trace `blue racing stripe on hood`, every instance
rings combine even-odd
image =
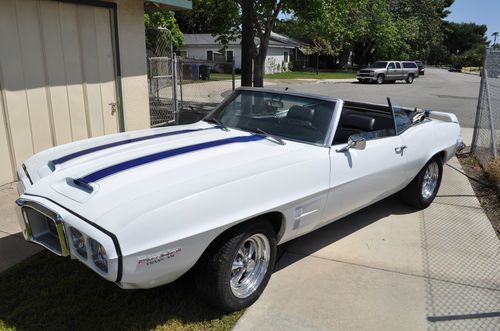
[[[248,136],[240,136],[201,143],[191,145],[177,148],[156,153],[144,156],[134,159],[116,164],[91,173],[81,178],[75,179],[75,183],[83,186],[87,186],[91,183],[120,172],[156,161],[188,153],[210,148],[235,143],[242,143],[256,141],[266,139],[266,136],[256,135],[252,135]]]
[[[58,164],[61,164],[73,159],[89,154],[114,147],[132,143],[137,142],[153,139],[175,135],[183,134],[200,131],[212,129],[220,129],[220,127],[218,126],[208,128],[192,129],[188,129],[157,134],[135,138],[123,140],[116,142],[106,144],[99,146],[97,146],[76,152],[53,160],[49,161],[49,165],[52,167]]]

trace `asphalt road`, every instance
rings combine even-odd
[[[390,97],[393,102],[402,106],[450,112],[455,113],[459,119],[461,126],[467,128],[472,128],[474,124],[479,88],[480,76],[462,73],[453,73],[442,69],[426,68],[426,74],[415,80],[413,84],[407,84],[403,81],[392,84],[377,85],[373,84],[361,84],[357,82],[324,82],[297,84],[290,85],[288,89],[303,92],[330,95],[349,100],[370,102],[382,104],[387,104],[386,98]]]

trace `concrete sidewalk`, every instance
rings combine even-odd
[[[26,258],[41,250],[41,248],[34,244],[26,242],[22,236],[15,209],[15,201],[18,195],[15,183],[6,185],[0,186],[0,272],[5,270]]]
[[[417,212],[406,207],[395,198],[390,198],[290,243],[262,297],[247,310],[236,326],[234,330],[403,330],[447,329],[500,330],[500,244],[466,177],[450,167],[445,165],[443,182],[436,201],[426,210]],[[453,158],[448,165],[461,169],[457,159]]]

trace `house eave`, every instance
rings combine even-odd
[[[145,9],[150,10],[170,10],[177,11],[188,10],[192,9],[192,0],[149,0],[144,2]]]

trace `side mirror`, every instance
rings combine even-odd
[[[355,149],[360,150],[364,150],[366,146],[366,142],[365,138],[364,138],[359,135],[353,135],[348,138],[348,140],[347,145],[340,149],[337,149],[336,152],[345,152],[352,148]]]

